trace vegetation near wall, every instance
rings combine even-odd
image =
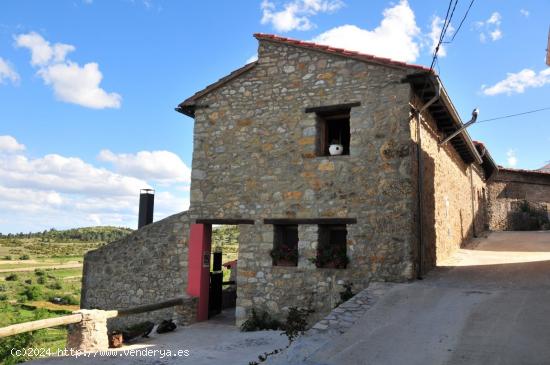
[[[129,228],[107,227],[88,227],[65,230],[51,230],[34,233],[0,234],[0,328],[13,324],[69,314],[79,308],[81,285],[83,255],[90,250],[98,248],[113,240],[125,237],[133,231]],[[18,335],[0,339],[0,364],[10,364],[28,360],[30,358],[10,356],[11,348],[40,348],[49,349],[53,352],[65,346],[67,328],[63,326]]]

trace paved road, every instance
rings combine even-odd
[[[136,342],[128,344],[118,349],[111,349],[108,354],[91,352],[76,358],[72,356],[46,358],[33,361],[32,365],[131,365],[135,364],[146,365],[214,365],[218,364],[229,365],[246,365],[253,361],[257,361],[259,355],[284,347],[288,344],[287,337],[277,331],[241,332],[234,324],[234,311],[227,310],[210,321],[193,324],[187,327],[179,327],[173,332],[163,334],[151,333],[149,338],[141,338]]]
[[[490,235],[487,239],[479,240],[474,248],[460,250],[447,264],[451,266],[436,269],[423,280],[409,284],[397,285],[387,293],[348,331],[314,353],[305,363],[310,364],[385,364],[454,364],[511,364],[550,364],[550,232],[498,232]]]

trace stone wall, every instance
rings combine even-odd
[[[550,174],[518,170],[500,169],[497,175],[489,185],[489,228],[496,231],[517,229],[513,224],[511,217],[515,210],[514,205],[524,201],[530,202],[532,204],[539,205],[546,208],[547,212],[550,211]]]
[[[238,322],[242,322],[252,307],[265,308],[275,315],[283,315],[285,307],[307,305],[311,292],[320,317],[335,305],[344,280],[353,281],[355,290],[361,290],[371,279],[401,281],[415,278],[412,249],[415,243],[413,231],[414,200],[411,191],[411,147],[408,118],[410,86],[401,82],[408,71],[402,68],[391,68],[268,41],[260,41],[258,65],[200,99],[195,114],[195,124],[190,216],[194,218],[237,218],[254,219],[255,225],[241,227],[239,258],[237,313]],[[317,226],[299,227],[300,258],[298,267],[273,267],[269,253],[273,246],[273,226],[263,223],[265,218],[322,218],[340,217],[357,218],[357,224],[348,224],[348,254],[350,261],[347,269],[318,269],[305,258],[316,255]],[[350,156],[317,157],[316,152],[316,113],[305,113],[305,107],[333,105],[360,101],[360,106],[351,108],[351,133]]]
[[[189,220],[186,211],[146,226],[124,238],[87,253],[84,258],[82,285],[81,307],[87,309],[103,309],[108,310],[129,308],[145,304],[151,304],[184,295],[187,287],[187,248]],[[179,308],[177,315],[174,308],[165,309],[140,315],[110,319],[109,328],[119,327],[145,320],[159,321],[163,319],[173,318],[183,322],[189,322],[195,320],[196,306],[193,301],[190,306],[195,308]]]
[[[429,113],[425,112],[422,116],[424,120],[421,124],[422,156],[424,165],[423,182],[423,233],[425,250],[424,255],[424,263],[427,270],[449,256],[475,234],[479,234],[486,230],[486,186],[480,166],[476,164],[465,164],[450,142],[441,147],[437,144],[445,137],[437,129],[435,122]],[[411,134],[413,141],[417,142],[416,131],[416,117],[411,122]],[[421,105],[417,98],[413,98],[414,105],[420,110]]]

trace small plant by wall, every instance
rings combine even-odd
[[[353,284],[354,283],[348,282],[347,282],[343,284],[344,290],[339,293],[340,297],[340,301],[338,302],[336,306],[338,306],[352,298],[355,294],[352,290]]]
[[[252,313],[250,317],[241,325],[241,331],[245,332],[265,330],[280,330],[284,327],[281,322],[277,320],[272,318],[267,312],[263,311],[257,311],[256,309],[252,309]]]

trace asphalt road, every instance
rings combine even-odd
[[[494,364],[550,364],[550,232],[495,232],[485,239],[478,240],[473,248],[460,250],[446,265],[431,272],[424,280],[396,286],[392,289],[349,330],[315,352],[304,363],[311,364],[366,364],[370,365],[415,364],[481,364],[485,365]]]

